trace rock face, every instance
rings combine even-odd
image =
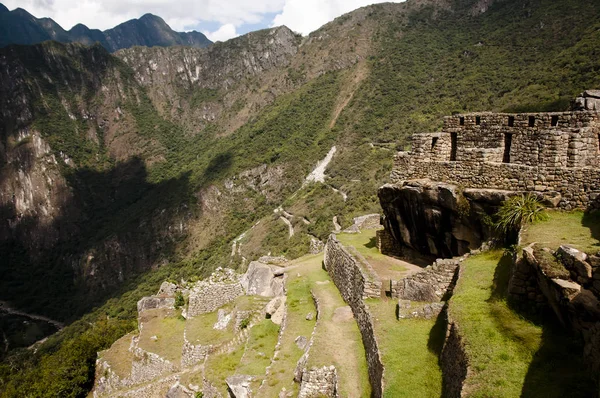
[[[251,397],[250,383],[252,380],[252,376],[240,375],[235,375],[233,376],[227,377],[226,382],[230,393],[233,398],[247,398]]]
[[[491,228],[484,223],[481,214],[491,213],[499,197],[506,197],[510,192],[481,190],[475,195],[471,191],[471,199],[460,193],[458,187],[454,185],[426,180],[403,181],[400,185],[386,184],[377,191],[384,214],[383,222],[385,230],[390,234],[399,246],[404,246],[423,254],[446,258],[462,255],[477,248],[492,236]]]
[[[283,278],[280,277],[276,278],[274,274],[274,267],[257,261],[254,261],[250,263],[248,270],[241,279],[241,284],[248,295],[258,295],[268,297],[283,295]]]

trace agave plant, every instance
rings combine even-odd
[[[538,198],[531,193],[526,195],[519,195],[509,198],[503,202],[497,213],[497,218],[496,227],[505,233],[512,231],[516,231],[526,225],[537,221],[546,219],[547,215],[544,207]]]

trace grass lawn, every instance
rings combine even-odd
[[[336,235],[337,239],[344,245],[354,247],[369,263],[381,278],[388,279],[397,279],[402,277],[403,273],[408,270],[401,260],[381,254],[378,249],[376,239],[376,230],[364,230],[359,233],[340,233]]]
[[[234,335],[233,327],[234,321],[232,319],[225,329],[221,330],[214,329],[213,327],[218,318],[217,311],[199,315],[185,321],[186,336],[189,342],[195,345],[218,345],[233,339]]]
[[[257,380],[253,382],[251,387],[252,391],[256,392],[265,374],[267,366],[271,363],[278,337],[279,329],[279,325],[274,324],[271,320],[265,319],[260,323],[251,328],[248,344],[245,352],[235,373],[238,374],[257,376]]]
[[[556,249],[563,244],[567,244],[588,253],[595,253],[600,251],[600,211],[592,214],[587,214],[582,211],[562,212],[564,211],[547,211],[548,216],[548,220],[539,222],[529,226],[524,232],[522,236],[522,243],[526,245],[533,242],[538,242],[541,246]]]
[[[436,324],[435,320],[415,319],[407,319],[397,320],[395,314],[397,301],[393,300],[385,300],[369,299],[366,300],[375,322],[375,331],[385,369],[385,378],[384,397],[420,397],[424,398],[439,397],[442,391],[442,377],[441,370],[438,364],[438,358],[445,334],[444,324]]]
[[[314,338],[314,342],[309,355],[308,367],[315,366],[320,367],[334,365],[338,373],[338,379],[341,397],[369,397],[371,393],[365,352],[360,332],[351,312],[347,312],[341,317],[340,309],[351,310],[346,305],[333,282],[324,284],[314,284],[312,289],[320,304],[320,320]],[[330,281],[326,272],[321,270],[320,272],[315,272],[315,276],[321,274],[322,281]],[[334,315],[337,308],[339,315]]]
[[[178,364],[181,359],[183,341],[183,334],[186,322],[185,320],[179,317],[180,311],[167,311],[159,309],[160,310],[150,310],[144,311],[143,316],[144,320],[142,330],[140,333],[139,346],[144,350],[158,354],[161,357]],[[154,335],[158,339],[151,339]]]
[[[132,367],[133,355],[129,350],[131,343],[133,333],[129,333],[119,339],[107,350],[101,352],[101,358],[107,361],[111,368],[119,377],[124,378],[130,376]]]
[[[478,397],[515,397],[519,396],[544,397],[582,397],[589,396],[594,387],[585,376],[585,369],[580,359],[581,351],[569,337],[562,332],[551,327],[537,325],[525,319],[508,307],[502,296],[503,286],[495,281],[505,281],[510,263],[507,259],[502,260],[502,253],[497,250],[468,258],[463,264],[463,271],[450,303],[450,315],[459,325],[473,372],[465,388],[469,396]]]

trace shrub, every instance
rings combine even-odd
[[[245,329],[249,326],[250,322],[250,318],[246,318],[241,321],[240,326],[241,329]]]
[[[177,292],[175,296],[175,308],[177,309],[185,305],[185,300],[183,295],[181,292]]]
[[[531,193],[526,195],[518,195],[510,198],[504,201],[497,213],[496,227],[504,233],[508,233],[512,231],[517,231],[524,226],[547,218],[544,207],[536,196]]]

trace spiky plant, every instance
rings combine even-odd
[[[547,218],[544,207],[536,195],[530,194],[524,195],[519,195],[509,198],[503,202],[497,213],[496,227],[506,234],[511,231],[517,231],[524,226]]]

